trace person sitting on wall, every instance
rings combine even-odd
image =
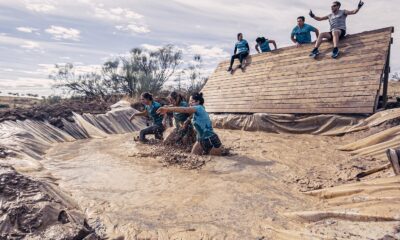
[[[323,39],[333,40],[333,45],[332,58],[337,58],[339,54],[338,44],[340,39],[344,38],[346,34],[346,20],[348,15],[353,15],[359,12],[359,11],[365,3],[361,0],[360,0],[357,9],[351,11],[345,10],[340,10],[341,3],[337,1],[333,2],[331,7],[332,13],[326,16],[322,17],[317,17],[310,9],[309,15],[313,18],[318,21],[329,20],[330,26],[330,32],[325,32],[320,34],[316,42],[315,47],[309,55],[314,58],[320,54],[318,49],[322,43]]]
[[[232,68],[235,59],[239,59],[240,64],[239,67],[240,68],[244,67],[243,66],[243,60],[246,59],[249,54],[250,49],[248,43],[244,38],[243,40],[243,35],[242,33],[238,33],[237,35],[237,39],[238,41],[235,45],[234,54],[231,58],[230,66],[229,67],[227,71],[231,73],[233,69]]]
[[[167,107],[165,106],[158,109],[157,113],[161,114],[165,114],[169,112],[175,112],[180,113],[193,114],[192,122],[196,132],[197,141],[191,150],[192,154],[201,155],[207,154],[214,155],[222,155],[222,145],[218,135],[214,132],[210,118],[204,106],[204,99],[202,93],[195,93],[191,95],[190,102],[190,107]]]
[[[258,53],[263,52],[261,53],[267,52],[271,52],[270,44],[273,44],[276,51],[277,47],[276,42],[273,40],[266,39],[265,37],[259,37],[256,39],[256,43],[255,48]]]
[[[291,36],[291,40],[295,43],[297,47],[299,47],[303,44],[306,44],[311,43],[311,32],[315,32],[316,36],[317,39],[319,35],[319,30],[316,28],[310,25],[305,23],[305,17],[300,15],[297,19],[297,25],[292,31]]]
[[[145,143],[149,141],[146,139],[146,135],[150,134],[154,134],[156,139],[161,140],[163,139],[163,132],[165,131],[165,127],[163,125],[163,116],[157,113],[157,111],[161,106],[161,104],[153,100],[153,96],[150,93],[146,92],[141,94],[141,103],[145,106],[145,110],[143,112],[135,113],[130,117],[130,121],[132,121],[135,117],[140,116],[148,116],[152,119],[153,123],[153,125],[141,130],[139,134],[139,138],[135,138],[135,140],[140,140],[138,141]]]

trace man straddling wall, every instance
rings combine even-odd
[[[333,2],[331,7],[332,13],[328,15],[323,17],[319,17],[314,14],[311,9],[309,15],[313,18],[318,21],[329,20],[330,26],[330,32],[325,32],[320,34],[316,42],[315,47],[311,52],[310,56],[314,58],[319,55],[319,48],[323,40],[324,39],[333,40],[333,45],[334,47],[332,53],[332,58],[337,58],[339,54],[338,44],[340,39],[342,39],[346,34],[346,19],[348,15],[353,15],[359,12],[359,11],[364,4],[365,3],[360,0],[357,9],[351,11],[345,10],[340,10],[341,3],[337,1]]]

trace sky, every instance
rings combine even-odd
[[[329,22],[317,22],[307,16],[310,8],[320,17],[329,14],[332,0],[282,0],[278,1],[266,0],[262,1],[250,0],[245,1],[231,0],[78,0],[0,0],[0,90],[3,94],[8,92],[31,93],[46,96],[59,93],[50,87],[54,82],[48,78],[56,63],[73,63],[79,73],[98,70],[105,61],[124,54],[134,47],[140,47],[152,50],[167,44],[173,44],[183,52],[184,60],[188,61],[196,54],[202,55],[204,64],[205,74],[210,74],[220,61],[228,58],[233,51],[237,33],[242,32],[253,48],[255,37],[263,36],[276,41],[279,47],[291,46],[290,32],[296,24],[297,16],[305,15],[306,22],[324,31],[329,29]],[[391,26],[395,26],[394,42],[392,46],[391,65],[392,72],[400,71],[400,19],[397,15],[400,11],[398,0],[365,0],[365,5],[359,13],[346,19],[349,34]],[[342,9],[354,10],[359,1],[347,0],[342,2]]]

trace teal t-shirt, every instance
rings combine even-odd
[[[269,45],[269,41],[267,38],[266,41],[263,43],[259,44],[259,46],[261,50],[261,52],[270,52],[271,50]]]
[[[307,43],[311,43],[311,32],[316,32],[316,28],[310,25],[306,24],[303,24],[305,25],[301,28],[298,26],[295,27],[292,32],[292,36],[295,37],[296,41],[301,44]]]
[[[148,115],[152,120],[155,125],[162,125],[163,117],[163,116],[157,113],[157,111],[161,106],[161,104],[155,101],[153,101],[151,105],[145,105],[145,110],[147,111]]]
[[[191,114],[183,113],[174,112],[173,114],[175,122],[176,127],[179,128],[179,124],[182,123],[183,123],[187,120],[190,115]],[[181,101],[181,104],[180,102],[179,107],[187,107],[190,105],[185,101]]]
[[[196,111],[193,116],[193,124],[195,128],[197,135],[197,139],[199,140],[203,140],[212,136],[215,134],[212,127],[212,123],[210,119],[208,114],[205,109],[203,105],[197,105],[193,107],[197,110]]]
[[[237,54],[240,53],[244,52],[248,52],[249,51],[248,46],[248,42],[246,40],[242,39],[241,41],[237,42],[235,46],[237,50]]]

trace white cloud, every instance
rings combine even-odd
[[[67,28],[59,26],[55,26],[53,25],[49,27],[51,28],[46,29],[45,31],[53,36],[53,39],[57,40],[61,40],[63,39],[68,40],[79,41],[80,39],[80,31],[76,29],[72,28]]]
[[[17,27],[16,29],[21,32],[28,33],[30,33],[38,31],[38,29],[29,27]]]
[[[54,3],[53,1],[37,0],[26,0],[25,3],[25,7],[29,10],[37,12],[42,12],[44,13],[49,12],[55,9]]]
[[[95,10],[95,16],[99,18],[116,22],[124,22],[135,21],[143,18],[143,16],[129,9],[119,8],[121,7],[115,8],[106,9],[102,7],[95,7],[94,12]]]
[[[20,45],[21,48],[32,50],[36,49],[40,49],[41,48],[39,43],[38,42],[30,41],[25,41],[24,44]]]
[[[141,47],[147,50],[151,51],[155,51],[163,47],[159,45],[143,44],[141,44]]]
[[[229,54],[221,48],[219,47],[210,47],[199,45],[191,45],[187,47],[186,52],[193,55],[199,54],[204,59],[220,59],[229,56]]]
[[[14,72],[14,69],[10,68],[1,68],[0,71],[7,72]]]
[[[94,16],[103,20],[110,21],[117,24],[115,27],[118,30],[134,34],[141,34],[150,32],[150,30],[143,20],[143,15],[142,15],[131,10],[126,8],[116,7],[118,8],[110,8],[108,9],[103,6],[105,5],[99,5],[94,8]]]
[[[131,23],[132,24],[124,25],[118,25],[114,27],[118,30],[127,32],[132,33],[146,33],[150,32],[149,28],[146,26],[142,25],[142,26]]]

